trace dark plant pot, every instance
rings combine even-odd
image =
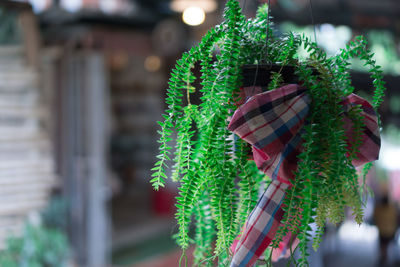
[[[245,65],[242,67],[243,83],[243,87],[254,86],[267,86],[271,80],[271,73],[276,72],[280,72],[282,76],[285,83],[298,83],[298,77],[294,73],[295,69],[294,66],[284,66],[282,69],[282,66],[275,64],[261,64],[259,65]]]
[[[295,75],[295,66],[283,66],[276,64],[261,64],[259,65],[244,65],[242,68],[243,83],[242,87],[257,86],[268,86],[271,80],[271,74],[274,72],[280,72],[282,76],[283,80],[285,84],[299,83],[299,79],[297,75]],[[308,67],[313,70],[313,75],[318,75],[318,71],[312,67]]]

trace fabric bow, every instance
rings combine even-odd
[[[296,84],[290,84],[271,91],[264,92],[262,87],[250,87],[242,88],[242,96],[248,100],[236,110],[227,129],[233,132],[252,146],[253,158],[258,168],[269,176],[273,180],[260,198],[258,203],[249,216],[242,233],[233,247],[234,255],[230,267],[245,266],[252,266],[263,253],[273,239],[281,223],[284,212],[281,206],[287,189],[291,184],[290,180],[294,179],[294,172],[297,168],[297,157],[301,151],[303,127],[310,109],[311,98],[307,93],[307,89]],[[372,106],[366,100],[352,93],[342,101],[346,135],[350,147],[352,143],[352,121],[346,114],[353,105],[361,105],[365,125],[362,137],[362,143],[357,154],[358,158],[352,162],[355,167],[378,158],[380,146],[380,138],[376,114]],[[288,238],[284,238],[285,246],[289,243]]]

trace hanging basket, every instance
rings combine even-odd
[[[349,198],[341,201],[353,208],[357,216],[361,216],[361,203],[358,196],[359,191],[354,167],[376,160],[379,154],[380,142],[378,123],[378,118],[371,104],[354,94],[335,101],[334,92],[330,92],[333,99],[326,98],[324,105],[333,105],[327,109],[314,108],[323,105],[311,102],[325,99],[311,96],[311,92],[306,88],[298,84],[286,84],[287,80],[301,82],[295,75],[295,67],[270,66],[245,66],[243,71],[244,81],[241,92],[242,103],[235,112],[227,128],[251,145],[253,158],[258,168],[270,177],[272,181],[251,213],[241,235],[231,248],[234,253],[232,266],[252,265],[270,244],[275,249],[274,258],[278,257],[290,247],[294,249],[297,244],[305,245],[310,223],[314,221],[314,215],[321,235],[326,218],[336,222],[337,198],[328,199],[336,193],[343,196],[348,194]],[[271,72],[276,72],[286,70],[281,79],[282,87],[269,90]],[[337,124],[335,130],[343,133],[340,137],[335,133],[321,133],[321,128],[330,127],[329,117],[337,118],[331,121]],[[338,166],[332,163],[339,158],[346,165],[337,171]],[[343,149],[336,149],[329,144],[329,140],[343,145]],[[334,191],[322,189],[331,183],[335,183]],[[354,107],[359,107],[357,117],[350,112]],[[313,155],[308,149],[314,150],[318,157],[312,159]],[[332,173],[343,179],[333,180]],[[340,105],[340,109],[335,109],[336,104]],[[361,223],[361,217],[357,217],[358,222]],[[314,127],[315,134],[310,133]],[[310,169],[311,164],[316,170]],[[316,70],[314,75],[319,75]]]
[[[184,264],[185,253],[192,239],[195,246],[194,256],[196,265],[209,265],[218,260],[220,265],[251,266],[261,257],[278,259],[289,243],[300,251],[299,265],[307,265],[307,243],[313,239],[316,248],[321,238],[325,221],[340,222],[344,217],[344,207],[351,207],[358,223],[362,220],[362,193],[364,185],[360,186],[355,166],[375,159],[379,149],[379,120],[376,111],[383,98],[385,88],[380,68],[375,63],[364,39],[359,36],[337,55],[330,57],[307,37],[291,33],[278,37],[273,34],[267,8],[263,6],[259,9],[255,18],[245,19],[236,0],[229,0],[226,5],[223,22],[208,32],[199,44],[183,54],[172,71],[166,101],[167,109],[160,124],[160,151],[154,167],[151,182],[156,190],[165,185],[166,169],[173,163],[171,179],[179,183],[179,195],[176,199],[178,231],[175,238],[183,251],[180,264]],[[348,67],[350,58],[361,58],[369,68],[375,90],[371,104],[354,94]],[[309,53],[306,59],[300,61],[296,54],[301,46]],[[191,96],[197,90],[200,94],[200,105],[191,104]],[[311,238],[309,225],[315,221],[318,226],[316,237]],[[196,78],[191,69],[198,63],[201,68],[201,76]],[[176,132],[175,149],[171,149],[172,132]],[[195,234],[189,238],[189,229],[194,221]],[[260,62],[274,62],[270,65],[253,65]],[[260,198],[259,194],[265,184],[267,188]],[[197,89],[193,85],[197,78],[200,83]],[[249,160],[249,154],[253,155],[255,161]],[[239,138],[232,138],[233,131]]]

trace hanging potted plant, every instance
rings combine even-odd
[[[325,221],[340,222],[344,217],[344,207],[351,207],[358,224],[362,221],[362,190],[355,167],[376,159],[379,151],[379,122],[376,112],[385,91],[380,69],[375,63],[363,37],[358,37],[337,55],[330,57],[307,37],[289,33],[281,37],[274,36],[266,5],[260,7],[255,18],[245,19],[236,0],[229,0],[226,5],[223,22],[209,31],[197,46],[183,54],[172,71],[166,101],[168,107],[160,123],[160,152],[153,171],[151,182],[156,190],[164,186],[168,161],[173,160],[174,164],[171,179],[179,183],[179,194],[176,199],[176,216],[179,228],[176,239],[183,252],[180,264],[185,260],[185,252],[192,241],[195,245],[194,258],[197,265],[211,266],[217,260],[220,266],[252,266],[264,253],[268,259],[277,258],[286,247],[299,249],[301,256],[297,262],[301,267],[307,265],[307,243],[310,239],[310,224],[316,221],[318,228],[314,243],[318,247]],[[349,72],[349,59],[358,57],[368,65],[375,89],[372,104],[354,94]],[[197,77],[191,72],[197,62],[201,65],[200,89],[192,85]],[[308,50],[308,58],[301,60],[296,56],[300,46]],[[191,96],[198,89],[201,94],[199,106],[192,103]],[[189,237],[189,228],[193,220],[195,227],[194,237]],[[176,134],[176,145],[173,151],[171,143],[174,130]]]

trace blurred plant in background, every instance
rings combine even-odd
[[[380,65],[384,74],[400,75],[400,56],[396,48],[397,47],[394,34],[389,31],[379,30],[370,30],[365,33],[370,49],[374,54],[374,59],[378,65]],[[318,45],[325,50],[327,54],[331,56],[337,54],[339,50],[345,48],[346,44],[351,40],[354,35],[358,35],[349,27],[343,25],[337,26],[330,24],[321,24],[316,29]],[[299,26],[290,22],[285,22],[278,25],[281,32],[287,32],[291,31],[304,34],[309,37],[313,37],[314,30],[312,25],[306,26]],[[368,69],[360,59],[352,59],[351,61],[353,70],[367,72]],[[302,48],[298,53],[300,57],[307,57],[307,52]]]
[[[49,203],[48,207],[39,215],[34,215],[30,216],[25,226],[22,236],[11,236],[7,239],[4,250],[0,252],[0,266],[14,267],[60,267],[69,266],[69,260],[70,256],[68,240],[65,233],[66,225],[65,215],[66,213],[66,205],[64,200],[60,198],[53,198]]]

